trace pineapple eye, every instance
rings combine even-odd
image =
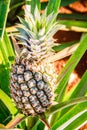
[[[40,81],[38,81],[37,86],[39,89],[43,89],[45,84],[42,80]]]
[[[46,74],[43,74],[43,78],[44,82],[48,82]]]
[[[36,113],[37,112],[41,112],[42,108],[40,105],[37,105],[35,108]]]
[[[43,94],[40,98],[41,103],[42,102],[48,99],[47,98],[45,95],[44,96]]]
[[[36,86],[36,81],[33,79],[32,79],[28,81],[28,84],[29,88]]]
[[[32,94],[36,94],[38,90],[36,87],[34,87],[30,88],[31,95]]]
[[[11,78],[13,81],[14,82],[18,81],[17,80],[17,75],[15,74],[11,74]]]
[[[25,105],[25,109],[31,109],[31,105],[29,104],[23,104]]]
[[[26,84],[22,84],[20,85],[22,90],[28,90],[28,86]]]
[[[16,92],[19,97],[23,96],[22,95],[22,92],[19,90]]]
[[[35,78],[37,81],[42,80],[42,74],[40,72],[36,72],[34,76],[35,76]]]
[[[23,104],[18,103],[18,106],[21,110],[23,108]]]
[[[38,105],[40,105],[39,101],[37,100],[33,101],[32,102],[32,106],[35,107]]]
[[[29,98],[31,102],[37,99],[36,96],[31,96],[33,95],[29,96]]]
[[[24,81],[23,75],[18,75],[18,83],[23,83]]]
[[[24,72],[24,77],[26,81],[30,80],[33,76],[31,71],[26,71],[28,72]]]
[[[43,91],[39,91],[38,90],[37,95],[39,98],[44,95],[44,92]]]
[[[30,95],[29,91],[23,91],[24,96],[29,97]]]
[[[42,102],[43,107],[44,106],[48,106],[49,104],[48,100],[46,100]]]
[[[15,83],[14,85],[15,89],[19,89],[20,87],[18,83]]]
[[[26,97],[22,97],[22,101],[23,103],[28,102],[28,98]]]
[[[24,72],[24,66],[23,65],[19,65],[17,68],[17,74],[23,74]]]
[[[17,64],[15,67],[13,64],[12,68],[12,72],[15,73],[16,73],[17,69]]]
[[[15,96],[15,100],[16,102],[20,102],[21,100],[22,99],[18,96]]]

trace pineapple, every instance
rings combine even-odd
[[[55,88],[57,85],[57,75],[55,70],[54,63],[52,63],[48,62],[49,57],[53,56],[55,53],[52,49],[52,48],[55,44],[55,39],[54,41],[53,36],[56,32],[60,26],[56,21],[56,19],[57,13],[55,13],[53,12],[48,15],[47,16],[47,11],[46,9],[42,15],[41,15],[39,10],[37,6],[36,6],[33,14],[29,11],[30,7],[28,6],[26,6],[25,13],[25,19],[21,18],[19,18],[19,19],[21,23],[17,25],[17,28],[19,32],[20,33],[14,35],[19,38],[19,42],[24,46],[21,49],[20,55],[16,57],[15,62],[12,66],[10,80],[10,88],[12,97],[17,106],[22,112],[24,114],[28,116],[29,115],[35,115],[40,114],[46,111],[47,108],[52,104],[53,96],[54,95],[53,92]]]

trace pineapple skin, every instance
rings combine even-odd
[[[52,80],[53,81],[51,78],[53,77],[47,74],[47,70],[44,70],[44,69],[48,69],[46,68],[43,69],[43,65],[44,64],[38,63],[36,61],[28,59],[28,55],[27,53],[23,53],[21,56],[16,58],[15,61],[14,65],[12,65],[12,67],[10,79],[10,85],[11,95],[14,100],[14,101],[19,109],[20,109],[22,113],[28,116],[29,115],[35,115],[40,114],[46,111],[47,108],[51,105],[52,101],[53,94],[52,92],[51,85],[53,85],[49,82]]]

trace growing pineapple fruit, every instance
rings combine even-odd
[[[35,8],[34,13],[31,13],[26,6],[25,13],[25,19],[19,18],[19,19],[21,23],[17,25],[17,28],[20,33],[16,35],[23,46],[23,47],[19,56],[16,57],[15,62],[12,66],[11,75],[10,86],[12,98],[13,98],[18,108],[26,115],[33,115],[40,114],[46,111],[47,108],[51,105],[53,97],[53,90],[56,86],[57,85],[56,76],[57,76],[55,71],[54,64],[49,62],[48,61],[49,57],[55,54],[55,53],[52,49],[52,48],[55,44],[54,41],[53,36],[58,29],[60,27],[56,21],[57,12],[56,14],[54,11],[47,15],[47,8],[45,11],[41,16],[40,13],[40,12],[37,6]]]

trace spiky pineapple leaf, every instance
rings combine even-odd
[[[10,113],[14,115],[15,113],[16,115],[17,110],[14,104],[11,99],[5,92],[0,89],[0,100],[3,102],[10,112]]]
[[[77,61],[78,60],[77,58],[75,59],[73,60],[76,60],[74,63],[72,59],[69,64],[67,62],[68,66],[66,67],[65,65],[66,68],[64,72],[59,75],[59,77],[60,75],[59,80],[61,80],[59,86],[57,87],[60,87],[61,86],[60,91],[60,94],[57,96],[61,97],[61,100],[59,98],[59,102],[61,102],[62,99],[63,101],[70,100],[69,97],[70,99],[70,95],[66,94],[65,92],[67,85],[68,80],[70,75],[66,75],[69,74],[70,69],[72,69],[71,65],[72,66],[74,67],[74,65]],[[63,115],[70,110],[70,107],[67,107],[67,109],[61,110],[61,111],[56,113],[53,115],[51,120],[52,124],[61,117],[63,116],[61,115]],[[76,54],[73,54],[74,56],[73,58],[77,57],[76,56],[77,54],[78,57],[79,58],[80,55],[82,55],[79,50],[82,50],[81,49],[84,41],[86,46],[86,40],[87,36],[84,37],[83,36],[80,42],[80,44],[78,48],[79,48],[79,49],[77,49],[75,53],[76,53]],[[86,49],[86,48],[84,48],[85,50],[83,51],[83,55],[84,53]],[[84,86],[82,85],[80,88],[81,88]],[[79,55],[78,55],[77,53],[78,53],[81,54]],[[72,70],[70,73],[71,75]],[[81,48],[80,48],[79,47],[81,46]],[[83,56],[80,57],[81,58]],[[86,82],[85,80],[84,82]],[[62,87],[61,85],[62,85],[63,85]],[[82,96],[84,96],[83,94]],[[56,115],[56,119],[55,117]],[[72,92],[73,94],[73,91]]]
[[[58,79],[58,80],[62,79],[61,80],[55,92],[60,95],[58,96],[57,100],[60,102],[63,98],[65,93],[66,85],[69,79],[70,75],[78,63],[81,58],[85,52],[87,48],[87,42],[86,44],[87,38],[87,34],[84,34],[81,39],[80,41],[80,45],[79,46],[73,55],[71,56],[66,65],[59,76]],[[66,72],[67,70],[67,75],[65,74]]]
[[[74,13],[72,14],[58,14],[58,19],[68,19],[72,20],[70,19],[81,20],[87,20],[87,18],[85,14],[81,15],[83,14],[78,13]]]
[[[10,69],[10,65],[14,60],[14,52],[9,38],[6,32],[4,32],[4,36],[3,37],[0,41],[0,88],[9,95],[10,91],[9,93],[9,77]]]
[[[7,66],[11,65],[10,64],[8,57],[9,57],[9,56],[6,45],[4,41],[5,40],[0,40],[0,49],[2,57],[3,62],[2,60],[1,63]]]
[[[87,28],[87,22],[85,21],[75,21],[74,19],[72,23],[72,20],[59,20],[59,23],[65,25],[69,27],[74,26],[78,27]]]
[[[6,126],[6,128],[11,129],[9,128],[13,128],[23,120],[26,118],[25,115],[18,113]]]
[[[61,1],[62,0],[49,0],[47,7],[47,15],[51,14],[52,13],[57,14],[58,12]]]
[[[10,70],[5,68],[5,66],[1,66],[3,67],[0,66],[0,87],[7,95],[10,95],[9,86],[9,78],[10,80],[9,74]]]
[[[59,23],[65,25],[67,29],[68,28],[69,30],[69,28],[74,31],[79,32],[87,32],[87,25],[85,21],[78,21],[80,22],[76,21],[73,20],[73,22],[70,20],[59,20]]]
[[[38,130],[38,127],[41,122],[42,121],[38,120],[31,130]]]
[[[87,101],[87,97],[81,97],[77,98],[71,99],[70,100],[56,104],[56,105],[50,107],[50,108],[46,113],[47,115],[56,113],[57,112],[64,109],[70,107],[68,106],[72,106],[78,104],[82,102],[86,102]]]
[[[59,129],[63,129],[69,125],[71,123],[73,123],[71,122],[77,119],[77,118],[85,112],[87,111],[87,101],[84,102],[79,104],[74,106],[75,107],[73,107],[63,115],[62,116],[60,119],[56,120],[55,124],[53,124],[52,130]]]
[[[70,94],[68,95],[70,95],[69,99],[72,98],[78,97],[82,97],[82,96],[86,95],[87,91],[87,79],[86,81],[87,77],[87,70],[82,77],[80,82],[75,88],[72,93],[71,91]],[[66,97],[63,99],[67,99],[67,94]]]
[[[2,38],[4,34],[4,31],[6,23],[7,16],[10,2],[10,0],[0,0],[0,38]]]
[[[36,7],[36,5],[40,13],[41,7],[41,5],[40,0],[31,0],[31,12],[33,15]]]
[[[61,6],[66,6],[72,3],[78,1],[76,0],[67,0],[69,1],[62,0],[60,7]]]
[[[10,62],[11,64],[14,60],[14,55],[15,57],[12,45],[7,33],[5,32],[4,31],[4,35],[2,39],[0,39],[0,52],[2,56],[2,60],[0,64],[2,64],[8,67],[10,66]]]
[[[84,126],[84,123],[87,123],[87,111],[85,112],[72,122],[65,128],[64,129],[64,130],[68,130],[72,128],[72,130],[78,129],[79,130],[80,129],[83,124]]]
[[[8,54],[8,58],[11,64],[14,60],[14,56],[15,57],[14,51],[12,45],[12,44],[8,35],[6,31],[4,33],[3,42],[5,43],[7,50]]]
[[[9,110],[2,101],[0,98],[0,123],[3,123],[5,125],[11,120],[12,116]]]

